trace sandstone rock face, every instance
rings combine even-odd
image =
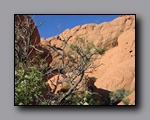
[[[97,68],[91,73],[88,73],[88,76],[93,76],[97,78],[96,82],[94,83],[97,88],[110,91],[114,91],[123,87],[128,90],[132,90],[135,89],[135,16],[133,15],[123,15],[119,17],[110,22],[106,22],[99,24],[86,24],[82,26],[77,26],[71,29],[68,29],[63,32],[58,36],[56,36],[49,38],[45,40],[41,40],[41,44],[45,47],[49,44],[49,45],[61,48],[64,43],[64,41],[67,41],[68,47],[66,47],[65,51],[69,51],[69,45],[71,44],[75,44],[77,40],[77,38],[83,38],[94,43],[97,47],[103,46],[107,47],[109,50],[102,56],[98,56],[101,58],[96,60],[95,59],[95,64],[102,63],[104,64]],[[135,97],[131,97],[131,101],[135,101]],[[133,92],[131,96],[135,96],[135,92]],[[52,53],[52,61],[54,55]],[[57,58],[56,61],[58,60]]]
[[[128,30],[121,34],[118,39],[118,46],[107,51],[105,55],[99,60],[94,61],[96,62],[100,62],[104,64],[92,73],[96,78],[96,75],[98,79],[95,84],[99,87],[102,88],[107,89],[111,91],[113,91],[122,87],[124,87],[127,89],[131,89],[131,91],[134,87],[135,73],[135,35],[134,30]]]

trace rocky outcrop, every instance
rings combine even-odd
[[[94,64],[103,63],[100,67],[96,68],[93,72],[88,74],[88,76],[93,76],[97,78],[95,83],[93,84],[99,89],[101,89],[109,91],[114,91],[121,88],[124,88],[128,90],[132,90],[135,89],[135,16],[133,15],[123,15],[119,17],[110,22],[106,22],[99,24],[86,24],[82,26],[77,26],[71,29],[68,29],[63,32],[58,36],[56,36],[49,38],[45,40],[41,40],[41,44],[46,48],[48,44],[49,45],[61,48],[65,41],[67,42],[67,46],[65,49],[66,53],[69,49],[69,45],[72,44],[76,44],[77,42],[77,38],[82,38],[94,43],[97,47],[103,46],[107,47],[109,49],[103,56],[99,56],[100,59],[95,60]],[[131,97],[131,101],[135,101],[135,98],[136,97]],[[51,54],[53,59],[55,55]],[[134,96],[135,92],[131,94]],[[56,61],[59,59],[55,59]]]
[[[79,37],[83,38],[89,41],[93,41],[95,45],[99,46],[104,45],[110,48],[118,44],[114,44],[118,41],[118,37],[124,32],[130,29],[135,29],[135,20],[134,22],[135,17],[133,16],[124,16],[117,18],[114,20],[110,22],[105,22],[101,24],[86,24],[82,26],[77,26],[71,29],[68,29],[63,32],[59,35],[59,39],[57,39],[57,37],[48,38],[47,40],[49,41],[54,40],[56,44],[56,40],[67,40],[68,42],[68,44],[77,42],[76,41],[76,38]],[[59,47],[60,43],[61,42],[57,42],[57,46]]]
[[[128,30],[121,34],[118,39],[118,46],[107,51],[106,54],[99,60],[98,58],[95,62],[97,63],[100,62],[104,64],[93,72],[93,75],[98,78],[95,84],[99,87],[113,91],[122,87],[124,87],[127,89],[132,89],[134,88],[135,76],[135,34],[134,30]]]

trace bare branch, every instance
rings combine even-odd
[[[45,20],[38,25],[36,26],[38,27],[42,26],[44,23],[45,22],[47,21]]]
[[[66,94],[65,93],[61,99],[60,98],[59,104],[61,104],[61,103],[64,99],[70,95],[80,82],[81,82],[84,75],[84,71],[82,71],[81,74],[80,78],[69,90]]]

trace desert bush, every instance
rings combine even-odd
[[[100,101],[98,99],[94,98],[93,97],[93,93],[89,90],[90,91],[78,91],[78,94],[74,93],[72,93],[67,97],[65,99],[61,104],[62,105],[100,105]],[[79,97],[79,92],[80,92],[80,96]],[[65,93],[61,93],[62,95]]]
[[[122,100],[124,99],[122,98],[124,98],[130,94],[132,92],[129,90],[127,90],[123,88],[121,88],[117,90],[113,92],[112,91],[109,95],[110,99],[110,105],[112,105]]]
[[[101,55],[103,55],[108,49],[105,47],[98,47],[94,50],[97,50],[95,51]]]
[[[43,94],[42,93],[46,86],[46,82],[43,81],[43,76],[41,72],[39,71],[39,67],[36,65],[35,65],[31,67],[30,63],[28,63],[28,70],[25,70],[22,63],[19,63],[19,69],[15,70],[15,105],[31,105],[31,104],[36,101],[34,101],[36,97],[37,97],[41,98],[39,97]]]
[[[129,105],[130,99],[129,98],[125,98],[121,101],[126,105]]]

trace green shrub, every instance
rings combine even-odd
[[[112,105],[117,102],[122,100],[122,99],[130,94],[130,90],[125,90],[124,88],[120,88],[122,89],[119,89],[115,91],[110,93],[109,95],[110,101],[110,105]]]
[[[82,91],[79,97],[77,94],[73,94],[73,93],[68,96],[63,103],[63,105],[100,105],[100,101],[98,101],[98,100],[93,98],[92,93],[93,92],[87,91],[87,92],[86,94],[84,90],[83,93]]]
[[[75,50],[79,49],[80,48],[76,45],[71,44],[70,47],[70,49],[74,51]]]
[[[103,55],[108,49],[105,47],[98,47],[94,49],[96,50],[96,52],[101,55]]]
[[[125,105],[129,105],[130,99],[128,98],[123,99],[122,101]]]
[[[22,63],[19,64],[19,69],[15,70],[15,105],[30,105],[34,102],[36,102],[36,97],[40,97],[38,96],[42,95],[42,92],[46,86],[46,82],[43,81],[43,76],[41,72],[39,71],[39,67],[36,65],[35,64],[32,68],[30,63],[30,66],[28,66],[28,70],[25,70],[25,69]]]

